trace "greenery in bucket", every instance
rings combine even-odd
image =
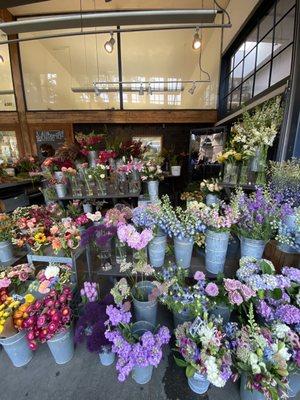
[[[0,216],[0,242],[3,242],[11,240],[12,234],[13,223],[12,219],[9,215],[5,213],[1,213]]]

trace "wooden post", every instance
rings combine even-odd
[[[9,45],[10,60],[12,73],[12,78],[14,89],[15,98],[17,111],[20,130],[21,134],[20,134],[18,142],[19,152],[21,156],[25,155],[25,154],[29,155],[33,154],[33,148],[28,125],[27,121],[25,96],[23,83],[22,76],[20,58],[19,52],[19,48],[17,43],[13,43]],[[6,9],[2,9],[0,12],[0,19],[7,22],[13,21],[15,19],[13,15]],[[16,35],[12,35],[7,38],[12,39],[17,37]]]

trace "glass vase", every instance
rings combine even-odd
[[[106,182],[104,179],[98,179],[96,180],[97,194],[102,195],[107,195],[107,191]]]
[[[119,194],[124,195],[128,193],[128,187],[127,178],[125,173],[118,173],[117,177],[118,183],[118,190]]]
[[[115,251],[116,263],[119,264],[126,262],[127,258],[126,244],[122,242],[117,238],[115,240]]]
[[[225,163],[224,168],[223,182],[226,183],[233,184],[237,184],[238,178],[238,165],[234,163]]]
[[[78,176],[73,176],[69,178],[69,182],[71,187],[71,189],[73,196],[82,196],[82,188],[80,182],[80,180],[76,177]]]
[[[139,194],[141,190],[141,181],[139,175],[137,171],[133,171],[129,176],[128,178],[128,182],[129,194]]]

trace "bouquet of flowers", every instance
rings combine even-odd
[[[70,218],[63,218],[61,223],[54,224],[50,229],[50,236],[45,239],[51,244],[52,250],[57,254],[61,251],[64,251],[67,255],[78,248],[80,244],[81,236],[79,231],[74,221]]]
[[[160,165],[159,164],[155,164],[152,160],[145,162],[141,171],[141,180],[144,181],[156,181],[163,180],[164,176]]]
[[[202,203],[194,202],[189,205],[189,209],[194,211],[194,212],[208,229],[219,232],[224,231],[229,231],[233,225],[234,225],[238,222],[240,217],[240,213],[238,205],[235,203],[228,205],[223,202],[219,204],[213,204],[212,206],[208,206]]]
[[[209,194],[213,194],[218,195],[222,189],[222,188],[219,183],[219,180],[217,179],[213,179],[209,180],[203,180],[200,184],[200,189],[201,191],[205,196]]]
[[[75,224],[78,228],[83,227],[88,227],[86,226],[90,223],[90,219],[85,215],[87,214],[83,214],[81,215],[80,215],[74,219],[74,222]]]
[[[231,341],[222,325],[222,320],[214,319],[209,319],[206,313],[203,318],[198,317],[193,323],[187,322],[181,325],[175,330],[176,344],[176,348],[182,358],[175,357],[176,363],[181,367],[185,367],[187,377],[192,377],[196,374],[204,375],[210,383],[217,387],[224,387],[226,383],[233,375],[233,362],[231,356]]]
[[[90,301],[86,303],[84,308],[83,313],[79,318],[76,325],[75,332],[74,340],[76,344],[79,344],[86,340],[87,349],[91,352],[107,352],[111,350],[111,344],[105,335],[106,329],[106,325],[105,323],[107,319],[106,310],[106,306],[113,304],[113,300],[111,296],[107,296],[104,300],[100,302],[94,301]]]
[[[300,184],[300,164],[299,160],[295,159],[291,159],[291,160],[279,162],[270,162],[269,173],[269,177],[270,181],[269,185],[272,196],[279,197],[282,203],[289,203],[293,207],[300,207],[300,194],[299,190]]]
[[[81,299],[83,304],[86,304],[90,302],[95,302],[98,300],[98,296],[99,286],[96,282],[86,282],[88,281],[84,282],[83,288],[80,291]]]
[[[158,216],[161,211],[160,205],[158,204],[150,204],[146,206],[140,206],[133,209],[132,214],[132,221],[135,226],[139,228],[145,228],[150,229],[153,231],[157,230],[159,228],[158,221]]]
[[[115,159],[117,157],[118,153],[116,151],[112,150],[104,150],[99,152],[99,160],[100,164],[105,164],[111,159]]]
[[[277,234],[275,238],[280,244],[286,245],[292,248],[295,252],[299,252],[300,250],[300,207],[298,207],[295,211],[295,227],[292,227],[292,228],[281,221],[279,221],[278,226],[278,230]]]
[[[298,269],[286,267],[282,269],[282,274],[275,274],[275,269],[272,263],[267,260],[256,260],[250,257],[245,257],[240,260],[240,267],[237,272],[237,276],[240,281],[244,282],[258,294],[258,298],[254,301],[257,314],[268,324],[274,321],[278,321],[285,324],[296,327],[300,324],[300,297],[299,293],[300,281],[300,274]]]
[[[156,333],[148,331],[139,337],[134,332],[134,325],[130,323],[132,318],[131,312],[127,310],[126,305],[119,307],[114,307],[112,304],[106,307],[106,313],[108,316],[107,329],[104,336],[112,343],[112,350],[118,357],[116,368],[118,372],[118,380],[122,382],[126,379],[132,370],[136,367],[158,366],[162,358],[162,349],[164,345],[168,344],[170,337],[169,329],[164,326],[160,327]]]
[[[50,263],[46,268],[39,271],[34,282],[31,283],[28,288],[28,292],[38,292],[42,294],[48,294],[53,289],[58,291],[62,289],[65,285],[70,285],[72,280],[73,274],[72,267],[68,265],[52,263]]]
[[[139,172],[141,172],[143,169],[143,163],[144,162],[131,160],[125,164],[120,166],[117,168],[117,172],[126,173],[124,174],[128,175],[134,172],[134,171]]]
[[[258,187],[255,192],[251,193],[250,195],[246,195],[242,190],[238,190],[231,202],[232,207],[239,210],[240,217],[235,227],[236,232],[241,236],[252,239],[267,241],[273,237],[276,231],[276,223],[277,225],[280,217],[280,209],[276,200],[271,195],[268,190]]]
[[[74,165],[72,161],[66,160],[62,160],[58,158],[53,157],[49,157],[42,163],[42,167],[44,167],[52,173],[58,171],[62,171],[62,168],[74,168]]]
[[[9,337],[15,335],[18,331],[23,329],[24,320],[27,316],[27,312],[28,308],[32,303],[34,301],[34,297],[29,294],[25,295],[22,300],[19,299],[17,300],[10,296],[6,295],[1,295],[0,304],[0,337]]]
[[[232,135],[231,144],[234,149],[237,145],[241,149],[241,153],[248,158],[255,155],[256,149],[263,146],[272,146],[283,116],[283,111],[280,105],[280,99],[278,96],[276,99],[268,101],[261,106],[256,108],[254,114],[250,114],[247,110],[243,112],[243,122],[234,124],[231,131]]]
[[[193,201],[202,202],[203,200],[203,195],[201,191],[186,191],[182,193],[181,192],[180,198],[181,200],[186,201]]]
[[[118,237],[121,242],[126,244],[131,248],[135,250],[139,251],[145,248],[151,240],[152,240],[153,236],[152,230],[147,228],[138,233],[137,229],[131,224],[124,224],[120,226],[119,226],[117,231]]]
[[[102,217],[102,215],[100,211],[96,211],[95,213],[87,213],[86,216],[89,220],[93,222],[97,222],[101,221]]]
[[[0,242],[10,241],[12,237],[13,221],[11,217],[8,214],[4,213],[0,213]]]
[[[118,228],[119,226],[124,225],[132,218],[132,211],[129,207],[122,205],[124,204],[118,204],[120,205],[116,205],[114,208],[107,210],[107,211],[104,218],[104,224],[108,227],[113,226]]]
[[[99,224],[101,225],[94,225],[88,228],[82,233],[81,238],[81,244],[83,247],[88,246],[86,245],[91,244],[97,247],[102,247],[106,245],[116,234],[117,233],[117,229],[115,227],[111,226],[109,227],[103,224]]]
[[[34,278],[35,270],[34,265],[24,264],[20,264],[15,266],[10,267],[0,272],[0,288],[8,288],[14,293],[20,294],[24,291],[27,280],[31,280]]]
[[[128,159],[133,158],[141,158],[145,151],[145,146],[144,148],[142,141],[128,140],[120,143],[119,148],[119,157],[124,157]]]
[[[39,342],[44,343],[48,340],[52,339],[55,335],[66,330],[70,326],[72,314],[70,303],[72,299],[72,290],[66,286],[60,291],[52,289],[47,296],[40,300],[37,300],[27,308],[28,317],[23,321],[23,327],[27,333],[28,344],[31,350],[36,350]]]
[[[88,135],[80,134],[76,135],[76,139],[80,146],[81,150],[81,151],[85,156],[90,151],[94,151],[99,150],[100,145],[103,141],[103,135],[98,135],[93,132]]]
[[[234,164],[237,162],[242,161],[243,157],[243,155],[242,153],[232,149],[230,149],[226,151],[222,153],[222,152],[217,155],[217,161],[222,164],[223,163],[230,163]]]
[[[180,207],[173,208],[170,201],[169,197],[166,195],[162,196],[161,203],[161,208],[158,214],[158,224],[163,231],[167,233],[170,237],[187,238],[192,238],[194,239],[197,234],[205,231],[205,226],[203,223],[193,211],[192,209],[188,208],[185,210]]]
[[[248,324],[237,331],[234,343],[234,348],[233,352],[235,360],[235,365],[239,373],[245,377],[245,385],[247,389],[259,391],[264,395],[266,399],[275,400],[279,400],[278,390],[280,387],[283,397],[286,395],[288,370],[288,363],[291,357],[288,348],[280,336],[266,327],[259,327],[254,318],[253,307],[250,307],[249,312]]]
[[[16,169],[17,173],[25,173],[34,172],[39,170],[39,163],[37,157],[29,156],[25,156],[20,158],[14,163],[14,168]]]

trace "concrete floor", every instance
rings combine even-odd
[[[22,368],[13,368],[3,349],[0,353],[1,400],[54,400],[165,400],[194,400],[198,399],[223,400],[226,396],[232,400],[239,400],[237,387],[229,383],[224,390],[211,388],[208,393],[208,397],[196,395],[189,389],[183,370],[176,366],[170,353],[166,352],[163,360],[158,368],[154,370],[152,379],[149,384],[141,386],[135,383],[131,377],[124,383],[119,383],[114,366],[105,367],[100,365],[97,355],[88,353],[84,345],[77,346],[73,360],[64,366],[56,365],[48,349],[47,345],[43,345],[38,349],[30,363]]]

